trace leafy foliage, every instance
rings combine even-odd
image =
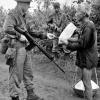
[[[36,31],[42,31],[46,33],[48,31],[46,30],[48,26],[47,25],[48,16],[50,16],[54,11],[54,10],[50,8],[52,4],[52,0],[35,0],[38,4],[38,9],[34,10],[34,13],[30,16],[29,14],[28,19],[28,21],[31,27]],[[90,18],[92,19],[96,26],[98,30],[99,33],[100,27],[100,16],[99,18],[100,14],[100,6],[94,5],[93,4],[92,11]],[[69,7],[65,5],[64,6],[62,10],[62,11],[66,16],[67,21],[66,23],[73,21],[74,21],[74,17],[76,12],[76,9],[73,7]],[[0,7],[0,27],[2,27],[5,17],[6,13],[5,14],[2,7]],[[83,0],[79,0],[79,2],[83,2]],[[41,6],[42,2],[43,4],[42,9]],[[42,43],[43,45],[43,42]]]
[[[5,13],[4,10],[1,6],[0,8],[0,39],[3,38],[4,34],[2,28],[6,15],[6,11]]]
[[[2,7],[0,7],[0,27],[4,26],[3,25],[4,20],[6,15],[5,12],[4,12]]]
[[[92,21],[93,19],[93,21],[98,29],[100,26],[99,27],[100,23],[100,5],[93,5],[92,8],[92,12],[90,17]]]
[[[98,38],[97,36],[98,40],[98,44],[100,40],[100,5],[93,5],[92,8],[92,12],[90,17],[93,22],[94,22],[96,26],[97,32]]]

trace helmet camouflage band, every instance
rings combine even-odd
[[[33,0],[15,0],[16,2],[20,2],[27,3],[31,2]]]

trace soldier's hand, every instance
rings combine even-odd
[[[20,37],[20,41],[28,41],[24,35],[21,35]]]
[[[50,39],[53,39],[57,37],[53,34],[49,33],[47,33],[47,37]]]

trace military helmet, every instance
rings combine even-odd
[[[60,8],[60,3],[59,2],[55,2],[54,4],[53,2],[53,7],[56,8]]]
[[[33,0],[14,0],[17,2],[21,2],[28,3],[32,1]]]

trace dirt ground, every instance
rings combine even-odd
[[[72,60],[68,57],[66,62],[62,61],[58,61],[57,63],[66,71],[66,78],[65,76],[60,70],[56,68],[56,66],[45,57],[41,55],[34,55],[33,58],[33,70],[34,80],[33,80],[35,91],[36,94],[41,97],[45,99],[43,100],[85,100],[82,98],[78,97],[75,95],[73,90],[72,87],[75,83],[75,73],[74,73],[76,69],[75,64],[74,66],[74,61]],[[0,55],[0,100],[10,100],[9,96],[8,87],[9,68],[6,64],[5,66],[5,60],[3,55]],[[26,94],[25,89],[23,83],[21,84],[21,88],[20,99],[22,100],[26,100]],[[96,97],[95,96],[94,100],[100,100],[100,91],[98,91]],[[63,66],[66,64],[67,67]]]

